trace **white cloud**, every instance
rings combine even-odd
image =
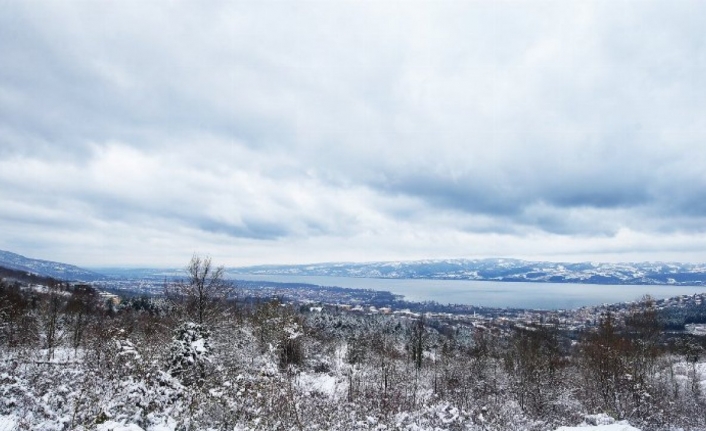
[[[9,234],[0,241],[0,247],[30,255],[87,264],[180,263],[198,249],[231,264],[498,255],[587,257],[706,260],[704,243],[706,146],[706,104],[703,100],[706,59],[701,2],[491,2],[316,2],[55,3],[10,2],[0,15],[0,131],[0,224]]]

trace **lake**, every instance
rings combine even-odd
[[[452,303],[505,308],[566,309],[620,302],[635,301],[648,294],[657,299],[681,295],[706,292],[706,286],[607,285],[554,283],[503,282],[466,280],[389,279],[280,275],[246,275],[238,274],[235,279],[289,283],[304,283],[322,286],[334,286],[346,288],[357,288],[387,291],[404,296],[407,301],[434,301],[444,304]]]

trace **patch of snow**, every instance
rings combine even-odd
[[[161,424],[150,426],[147,431],[175,431],[176,427],[175,423],[171,424]]]
[[[14,431],[19,429],[19,425],[17,419],[14,415],[0,415],[0,430],[5,431]]]
[[[203,338],[199,338],[191,343],[191,346],[192,350],[198,353],[207,353],[207,350],[205,346],[205,341]]]
[[[288,339],[293,340],[298,338],[303,335],[304,335],[299,329],[298,324],[294,323],[290,325],[285,327],[284,330],[288,335],[287,334]]]
[[[118,422],[112,421],[108,421],[98,425],[97,424],[96,431],[144,431],[142,428],[134,424],[123,424]]]
[[[313,374],[302,372],[297,379],[297,386],[305,393],[319,393],[333,399],[339,396],[345,395],[346,389],[342,382],[337,381],[336,377],[326,374]]]
[[[585,423],[578,426],[572,427],[561,427],[555,430],[557,431],[641,431],[636,428],[631,426],[627,421],[620,421],[611,424],[607,424],[591,425]]]
[[[685,327],[685,331],[693,335],[700,336],[702,336],[706,335],[706,324],[686,324]]]

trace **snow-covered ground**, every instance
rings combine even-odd
[[[626,421],[616,421],[611,417],[605,414],[598,414],[596,415],[589,415],[585,417],[585,422],[577,426],[563,426],[555,430],[557,431],[640,431],[639,429],[632,426]]]
[[[14,431],[19,429],[19,422],[17,417],[13,415],[0,415],[0,431]]]
[[[41,311],[54,300],[33,308],[27,290],[28,299],[24,314],[15,316],[1,307],[0,338],[0,361],[0,431],[175,431],[179,429],[243,431],[293,430],[362,431],[608,431],[673,430],[706,431],[704,416],[706,364],[701,356],[689,356],[677,349],[659,355],[648,369],[628,339],[612,336],[578,338],[571,349],[562,349],[557,335],[541,326],[503,317],[493,327],[489,321],[484,329],[455,321],[416,320],[412,313],[393,315],[351,313],[337,307],[312,313],[276,302],[254,305],[252,309],[221,315],[209,326],[173,318],[168,307],[158,314],[142,300],[124,301],[121,307],[92,315],[86,327],[68,304],[57,320],[49,320]],[[62,330],[52,343],[47,342],[49,323]],[[21,327],[32,339],[22,341],[10,336]],[[71,343],[78,330],[85,331],[77,344]],[[613,412],[614,418],[595,412]]]
[[[621,422],[608,425],[581,425],[574,427],[560,427],[555,431],[641,431],[638,429],[633,427],[625,422]]]
[[[158,425],[150,427],[146,430],[134,424],[110,421],[97,425],[95,431],[175,431],[176,425],[172,426],[168,425]],[[591,425],[585,424],[574,427],[560,427],[555,431],[641,431],[637,428],[633,427],[626,422],[618,422],[613,424],[603,425]],[[14,416],[10,415],[8,416],[0,416],[0,431],[14,431],[19,429],[19,420]]]

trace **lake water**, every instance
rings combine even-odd
[[[401,295],[411,301],[434,301],[444,304],[452,303],[504,308],[567,309],[618,302],[635,301],[648,294],[657,299],[681,295],[706,292],[706,286],[605,285],[553,283],[502,282],[463,280],[387,279],[310,276],[274,275],[238,275],[234,278],[245,280],[312,284],[322,286],[334,286],[348,288],[359,288],[386,291]]]

